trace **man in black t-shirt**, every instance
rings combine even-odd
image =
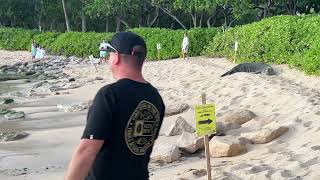
[[[154,142],[158,136],[164,115],[165,107],[161,97],[156,88],[155,88],[142,77],[142,66],[146,56],[147,49],[144,40],[139,36],[130,32],[121,32],[114,35],[110,43],[107,43],[107,49],[110,53],[109,64],[116,82],[103,87],[97,92],[92,105],[89,110],[87,118],[87,123],[80,142],[73,155],[65,179],[68,180],[128,180],[144,180],[149,178],[148,165]]]

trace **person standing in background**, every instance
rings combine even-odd
[[[103,41],[100,45],[99,47],[100,53],[100,60],[99,64],[102,64],[103,60],[106,62],[107,52],[107,44],[104,39]]]
[[[189,44],[189,39],[186,31],[184,34],[183,42],[182,40],[182,46],[181,44],[182,48],[182,54],[184,61],[185,59],[186,55],[189,60],[188,52]]]
[[[37,45],[34,39],[32,42],[31,50],[32,56],[32,60],[34,60],[37,52],[37,46],[36,48]]]

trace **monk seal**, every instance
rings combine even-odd
[[[261,73],[263,74],[270,75],[274,75],[275,73],[274,69],[269,65],[264,63],[258,62],[259,63],[255,62],[251,63],[242,63],[234,67],[233,68],[222,75],[220,76],[223,77],[227,75],[230,75],[239,72],[251,72],[257,74]]]

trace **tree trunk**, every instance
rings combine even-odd
[[[53,31],[55,22],[56,20],[54,18],[50,25],[50,31]]]
[[[70,32],[71,31],[69,21],[67,14],[67,8],[66,10],[65,0],[62,0],[63,9],[66,23],[67,31],[68,32]]]
[[[121,23],[122,23],[127,27],[125,28],[130,29],[131,27],[130,26],[126,21],[119,17],[117,17]]]
[[[216,22],[216,18],[220,13],[220,9],[217,9],[213,15],[208,18],[207,23],[208,28],[212,27],[210,26],[212,25]],[[211,23],[211,20],[213,17],[214,19],[213,23]]]
[[[38,22],[38,28],[41,33],[42,30],[42,25],[41,27],[42,17],[41,12],[39,13]]]
[[[182,26],[182,28],[186,29],[185,30],[187,29],[183,23],[175,16],[171,13],[170,12],[170,11],[165,8],[162,7],[158,5],[152,3],[148,1],[143,1],[149,4],[154,7],[158,7],[160,9],[165,13],[171,17]]]
[[[117,16],[116,19],[116,32],[119,32],[120,30],[121,23],[119,18]]]
[[[202,22],[204,14],[204,10],[202,10],[200,19],[199,24],[200,29],[202,26]]]
[[[150,23],[148,21],[148,27],[153,27],[151,26],[155,23],[159,16],[159,9],[160,8],[156,7],[155,12],[155,17],[153,19]]]
[[[196,27],[196,15],[193,15],[192,13],[190,14],[192,21],[193,28],[194,27]]]
[[[210,22],[213,17],[214,16],[210,16],[207,20],[207,27],[210,28],[211,28],[211,23]]]
[[[106,23],[106,29],[105,29],[108,34],[109,30],[109,18],[107,16]]]
[[[82,27],[82,32],[86,32],[86,18],[84,10],[84,5],[82,1],[81,4],[81,13]]]

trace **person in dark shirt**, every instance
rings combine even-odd
[[[87,119],[87,123],[80,142],[73,155],[64,180],[126,180],[130,179],[137,180],[144,180],[149,179],[148,165],[154,142],[158,135],[164,117],[165,107],[162,99],[158,91],[149,83],[144,79],[141,71],[146,55],[147,49],[144,40],[139,36],[130,32],[121,32],[114,35],[110,43],[107,43],[107,49],[110,54],[109,60],[109,64],[116,82],[103,87],[97,92],[92,105],[89,109]]]

